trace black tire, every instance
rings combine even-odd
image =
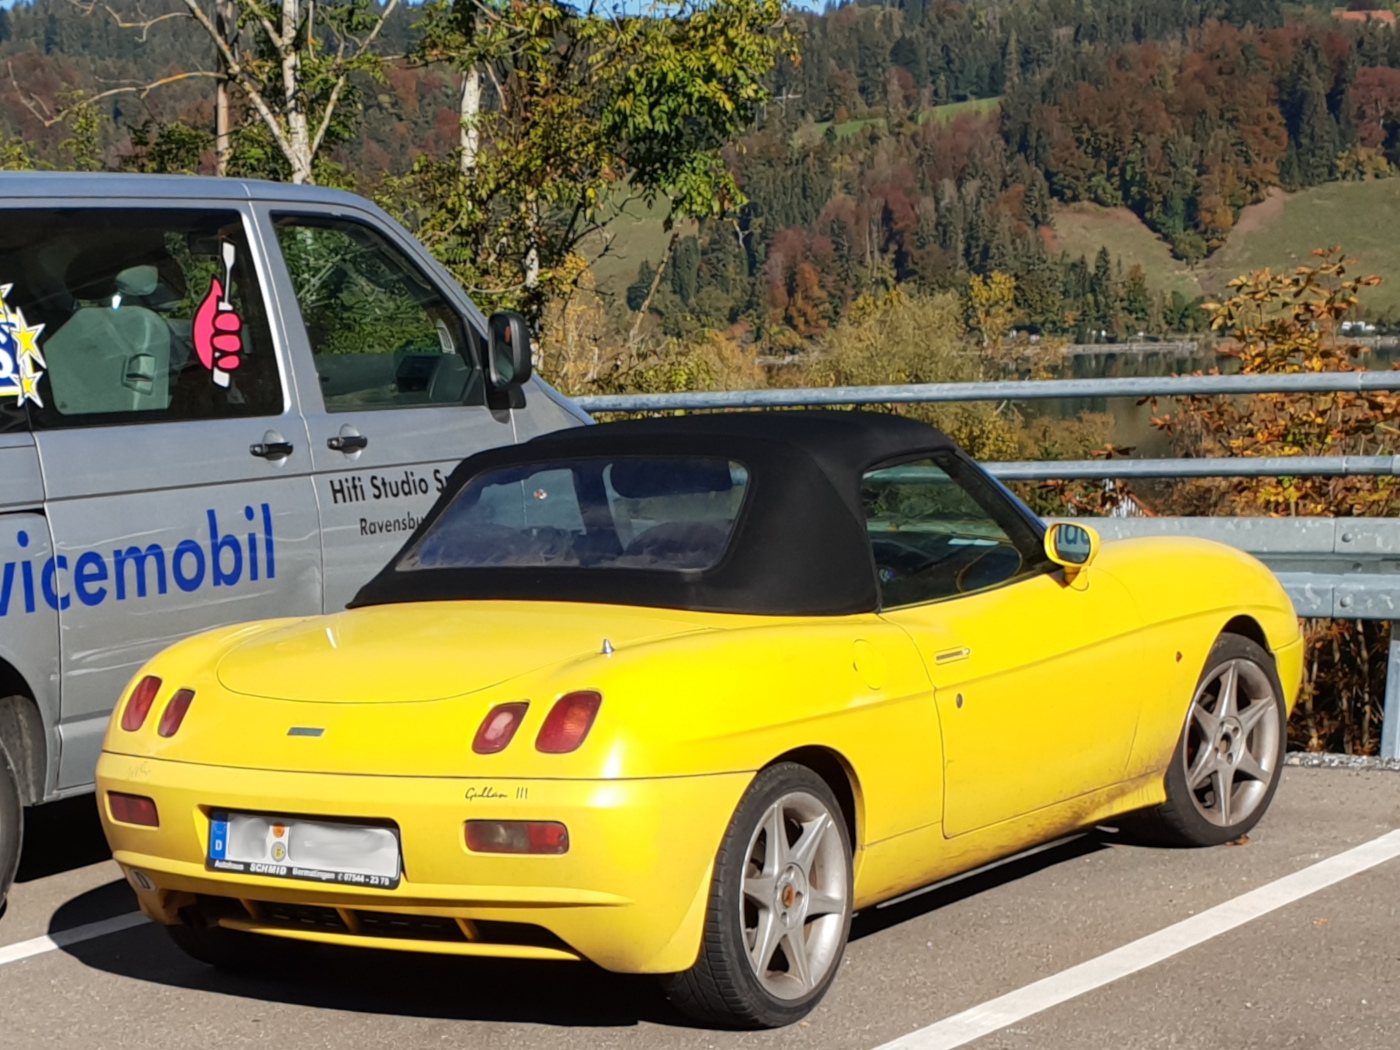
[[[1193,847],[1214,846],[1237,840],[1258,824],[1271,802],[1280,780],[1287,735],[1287,707],[1273,658],[1260,644],[1239,635],[1225,634],[1216,640],[1202,670],[1165,778],[1166,803],[1138,813],[1125,821],[1123,830],[1135,840],[1158,845]],[[1198,705],[1207,721],[1221,702],[1223,676],[1233,664],[1238,683],[1252,701],[1248,711],[1258,710],[1259,718],[1243,729],[1239,718],[1213,738],[1197,717]],[[1225,813],[1220,813],[1220,777],[1227,777]],[[1228,811],[1236,795],[1247,799],[1249,805],[1235,807],[1236,816]],[[1245,753],[1253,761],[1253,772],[1247,771]]]
[[[0,914],[4,910],[7,894],[17,872],[23,838],[23,808],[19,782],[14,764],[7,753],[4,743],[0,740]]]
[[[278,954],[274,949],[277,945],[270,945],[264,942],[277,939],[215,927],[197,927],[188,925],[165,926],[169,938],[189,956],[202,963],[231,973],[250,974],[264,973],[277,968]]]
[[[663,978],[663,987],[676,1008],[704,1024],[728,1028],[773,1028],[797,1022],[817,1005],[838,973],[849,933],[852,910],[852,846],[842,808],[829,786],[809,768],[793,763],[781,763],[760,771],[738,806],[716,856],[702,944],[697,962],[687,971]],[[762,979],[750,946],[749,922],[755,942],[766,928],[770,945]],[[771,854],[767,831],[774,813],[783,824],[786,842]],[[788,956],[791,935],[800,932],[801,943],[796,945],[810,971],[804,977]],[[764,908],[754,903],[753,888],[772,883],[772,904]],[[805,869],[802,858],[810,853]]]

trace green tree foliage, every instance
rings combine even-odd
[[[1353,371],[1363,367],[1367,349],[1344,338],[1339,325],[1356,308],[1359,292],[1380,278],[1354,276],[1341,248],[1314,251],[1315,261],[1286,274],[1264,269],[1230,281],[1228,297],[1207,306],[1213,328],[1230,339],[1227,347],[1244,374]],[[1186,398],[1174,414],[1156,421],[1170,432],[1179,450],[1190,455],[1266,456],[1387,455],[1397,452],[1393,422],[1400,410],[1400,396],[1387,392],[1261,395],[1241,404],[1225,398]],[[1308,650],[1302,695],[1290,727],[1291,742],[1308,750],[1373,753],[1379,742],[1389,624],[1339,620],[1304,621]],[[1240,479],[1182,487],[1173,499],[1175,511],[1337,517],[1394,515],[1400,506],[1400,488],[1393,477],[1316,478],[1284,477]]]
[[[449,63],[463,73],[465,99],[472,76],[485,76],[490,89],[455,157],[421,160],[412,173],[389,184],[383,197],[487,305],[510,305],[538,317],[546,298],[572,288],[582,269],[580,242],[609,225],[629,195],[668,204],[668,219],[718,217],[746,200],[720,151],[753,122],[757,108],[770,98],[768,78],[780,56],[792,51],[780,0],[720,0],[655,7],[647,16],[609,16],[555,4],[440,0],[425,7],[421,62]]]
[[[866,297],[822,341],[822,352],[808,369],[807,381],[813,385],[866,385],[974,381],[987,377],[987,364],[968,341],[963,321],[964,303],[955,293],[912,296],[896,291],[878,298]],[[925,419],[944,430],[977,458],[993,460],[1014,459],[1018,446],[1014,422],[990,403],[906,406],[900,411]]]

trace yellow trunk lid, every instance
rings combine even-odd
[[[554,603],[483,602],[429,602],[406,605],[374,606],[301,621],[253,637],[229,650],[217,664],[219,684],[235,693],[290,701],[359,704],[432,701],[472,693],[550,665],[601,652],[606,642],[619,647],[706,628],[703,617],[667,610]]]

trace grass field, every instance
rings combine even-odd
[[[1135,214],[1125,208],[1111,209],[1088,203],[1078,203],[1056,208],[1053,221],[1055,247],[1073,257],[1083,255],[1091,264],[1101,247],[1107,247],[1113,258],[1121,260],[1125,272],[1135,264],[1142,266],[1152,291],[1179,291],[1189,300],[1203,294],[1197,275],[1183,262],[1172,256],[1169,246],[1142,223]]]
[[[1383,283],[1363,294],[1363,301],[1371,311],[1400,313],[1400,240],[1395,233],[1400,227],[1400,177],[1366,182],[1331,183],[1292,194],[1274,193],[1265,202],[1246,208],[1226,245],[1207,260],[1202,272],[1207,286],[1218,291],[1233,276],[1267,266],[1278,272],[1311,262],[1310,250],[1341,244],[1349,256],[1358,257],[1355,273],[1381,275]]]
[[[1000,102],[999,96],[985,99],[972,99],[938,106],[924,111],[919,115],[918,123],[923,124],[931,121],[947,123],[960,116],[967,114],[986,115],[998,109]]]
[[[636,278],[639,266],[644,260],[656,267],[666,251],[672,234],[663,228],[667,207],[661,200],[649,208],[640,200],[625,205],[621,214],[610,226],[611,245],[609,251],[599,257],[606,243],[602,236],[589,237],[581,247],[588,258],[597,260],[592,267],[597,289],[602,292],[621,297]],[[682,236],[695,233],[696,223],[677,223]]]
[[[916,122],[921,125],[931,122],[948,123],[960,116],[967,114],[986,115],[996,110],[1001,102],[999,96],[985,99],[972,99],[933,107],[919,112]],[[886,122],[884,117],[876,116],[849,120],[834,125],[830,122],[817,122],[811,126],[818,136],[825,134],[828,128],[833,128],[838,139],[851,138],[867,126],[874,125],[884,128]],[[799,129],[797,138],[804,132]]]

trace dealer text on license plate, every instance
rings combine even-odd
[[[391,828],[316,821],[304,819],[216,811],[211,814],[208,867],[214,870],[383,889],[397,888],[401,877],[400,846],[397,831]]]

